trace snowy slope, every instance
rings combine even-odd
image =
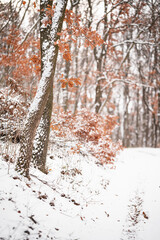
[[[31,182],[18,176],[14,169],[14,164],[0,159],[0,240],[15,240],[53,239],[68,240],[74,240],[78,239],[85,240],[125,240],[129,239],[144,240],[160,240],[160,176],[159,172],[160,166],[160,149],[125,149],[120,155],[115,165],[115,169],[110,166],[104,167],[96,164],[96,160],[84,150],[79,154],[71,154],[68,147],[63,148],[60,146],[52,146],[48,159],[49,174],[45,175],[35,169],[31,169]]]

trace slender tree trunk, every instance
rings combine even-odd
[[[68,107],[68,83],[64,89],[63,87],[63,108],[65,112],[67,111]],[[70,61],[65,61],[65,67],[64,74],[64,78],[68,79],[69,75],[70,67]]]
[[[75,44],[75,78],[78,78],[78,50],[77,41]],[[79,99],[80,92],[79,91],[79,86],[76,86],[75,100],[74,109],[73,113],[75,114],[77,110]],[[77,10],[78,10],[76,7],[76,16],[77,14]]]
[[[123,146],[128,147],[129,147],[129,117],[128,110],[129,100],[130,102],[129,97],[129,89],[127,85],[126,85],[124,89],[124,102],[126,103],[124,115],[123,126]]]
[[[102,75],[101,70],[102,65],[102,61],[100,58],[97,62],[97,68],[98,74],[96,82],[97,82],[96,86],[96,90],[95,103],[95,112],[98,113],[101,107],[102,103],[102,91],[101,87],[102,89],[101,85],[102,79],[101,80]]]
[[[84,100],[82,104],[82,109],[83,107],[86,108],[87,106],[87,80],[89,72],[88,69],[88,48],[86,48],[85,55],[86,66],[85,69],[86,67],[85,71],[84,86]]]
[[[102,47],[100,51],[99,47],[94,49],[94,56],[97,63],[97,70],[98,74],[96,83],[95,104],[95,112],[98,113],[99,113],[100,110],[102,105],[102,95],[103,93],[102,88],[102,84],[104,80],[105,79],[102,79],[103,74],[102,63],[104,67],[103,61],[106,61],[106,58],[104,53],[106,53],[106,49],[107,49],[105,44],[102,44]],[[102,39],[106,42],[108,34],[106,33],[108,32],[107,29],[108,26],[107,25],[108,20],[107,17],[108,5],[106,0],[103,1],[104,7],[104,22],[103,35]]]
[[[22,141],[21,139],[20,155],[17,161],[16,170],[28,178],[29,178],[29,169],[32,155],[33,143],[34,137],[41,118],[43,113],[46,106],[47,100],[50,94],[50,90],[53,86],[53,79],[55,72],[56,63],[58,54],[58,46],[54,44],[57,40],[57,33],[61,31],[63,21],[64,17],[67,0],[58,0],[56,6],[54,14],[52,18],[52,24],[50,34],[50,42],[43,45],[44,49],[45,62],[43,71],[36,95],[28,113],[26,121],[23,132]],[[48,44],[50,45],[48,49]]]
[[[158,143],[157,147],[160,147],[160,86],[158,89],[158,109],[157,124],[157,145]]]
[[[139,147],[139,89],[137,89],[136,98],[137,98],[136,109],[136,133],[135,146]]]

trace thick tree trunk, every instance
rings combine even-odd
[[[53,101],[53,91],[51,88],[50,94],[47,100],[46,106],[42,115],[40,123],[37,129],[35,138],[33,143],[33,147],[32,158],[34,165],[40,170],[45,173],[47,173],[46,164],[46,160],[48,145],[50,129],[50,123],[52,111]]]
[[[49,96],[47,100],[46,106],[45,108],[39,124],[33,144],[32,160],[35,166],[36,167],[45,173],[46,171],[45,164],[46,166],[46,159],[48,144],[50,128],[50,123],[52,110],[53,94],[53,87],[52,89],[51,87]],[[45,1],[41,1],[40,4],[40,30],[41,28],[40,35],[41,56],[41,77],[42,75],[44,70],[45,60],[45,56],[44,45],[45,43],[50,41],[50,38],[51,24],[47,24],[47,25],[44,29],[43,26],[43,20],[45,16],[45,12],[44,9],[51,8],[52,8],[53,1],[51,0],[47,0]],[[48,47],[49,49],[49,44]]]
[[[53,79],[55,71],[56,64],[58,52],[58,47],[54,44],[57,39],[57,33],[61,31],[63,21],[64,17],[67,0],[58,0],[56,6],[54,14],[52,18],[52,24],[50,34],[50,42],[48,43],[46,42],[44,46],[44,58],[45,65],[44,63],[44,68],[37,92],[33,102],[31,105],[26,121],[24,128],[21,144],[20,151],[20,155],[17,162],[16,170],[25,176],[29,178],[29,171],[30,163],[32,155],[33,143],[34,137],[38,126],[47,102],[50,92],[50,90],[53,86]],[[47,47],[49,43],[49,48]],[[45,23],[44,26],[45,28]]]

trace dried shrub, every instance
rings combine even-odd
[[[27,99],[27,95],[26,93],[15,80],[10,78],[7,84],[7,87],[2,88],[0,91],[0,139],[3,140],[11,140],[14,142],[19,142],[22,128],[23,126],[23,120],[27,112],[27,111],[29,104],[26,100]]]
[[[51,128],[57,137],[68,137],[77,139],[80,143],[76,146],[80,146],[83,143],[92,154],[98,159],[101,164],[108,163],[113,163],[117,153],[123,148],[120,142],[114,143],[111,138],[111,135],[113,130],[117,124],[117,117],[113,116],[106,116],[105,118],[98,114],[91,112],[86,109],[79,110],[74,116],[69,112],[66,113],[62,112],[59,115],[53,114],[53,118],[51,124]]]

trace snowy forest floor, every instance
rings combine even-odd
[[[130,149],[126,149],[118,156],[114,166],[109,165],[103,166],[97,164],[97,160],[87,152],[85,148],[78,154],[70,154],[70,143],[64,145],[60,143],[51,146],[49,151],[47,163],[50,174],[46,175],[33,168],[31,170],[31,181],[18,176],[14,169],[16,163],[12,163],[15,153],[9,145],[11,161],[7,161],[0,155],[0,240],[33,240],[38,239],[45,240],[49,239],[68,240],[126,240],[130,239],[141,240],[160,240],[160,149],[138,148]],[[4,148],[3,143],[0,148]]]

